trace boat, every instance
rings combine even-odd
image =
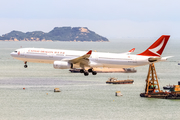
[[[163,89],[168,90],[175,87],[173,86],[175,85],[167,85],[163,87]]]
[[[73,73],[80,73],[80,69],[73,68],[73,69],[68,70]]]
[[[134,68],[94,68],[92,69],[98,73],[134,73],[138,71]],[[80,70],[82,69],[75,68],[68,70],[73,73],[80,73]],[[87,71],[89,70],[87,69],[86,69]]]
[[[115,78],[109,78],[109,80],[105,82],[108,84],[131,84],[135,81],[130,79],[126,80],[118,80]]]

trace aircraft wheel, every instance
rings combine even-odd
[[[84,72],[84,75],[87,76],[90,74],[88,72]]]
[[[24,65],[24,68],[27,68],[28,66],[29,65]]]
[[[84,73],[84,70],[82,69],[81,68],[80,73]]]
[[[95,75],[98,73],[96,71],[92,71],[92,74]]]
[[[93,72],[93,70],[92,69],[88,69],[88,72]]]

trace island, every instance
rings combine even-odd
[[[54,29],[47,33],[40,31],[26,32],[26,33],[19,31],[14,30],[9,33],[5,34],[1,36],[0,37],[0,41],[65,41],[82,42],[108,42],[110,41],[106,38],[101,36],[90,30],[86,27],[55,27]]]

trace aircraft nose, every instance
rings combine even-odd
[[[11,52],[10,55],[13,56],[13,52]]]
[[[11,52],[10,55],[13,57],[16,53],[15,52]]]

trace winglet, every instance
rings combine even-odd
[[[160,57],[169,39],[170,35],[162,35],[159,39],[152,44],[148,49],[143,52],[139,54],[136,55],[149,56],[155,56]]]
[[[74,64],[78,63],[82,61],[82,59],[86,59],[86,60],[91,56],[92,50],[89,51],[85,54],[84,55],[71,60],[68,61],[73,64]]]
[[[90,52],[89,50],[87,54],[91,54],[92,52],[92,50],[90,50]]]
[[[135,48],[134,48],[130,50],[129,49],[129,53],[134,52]]]

